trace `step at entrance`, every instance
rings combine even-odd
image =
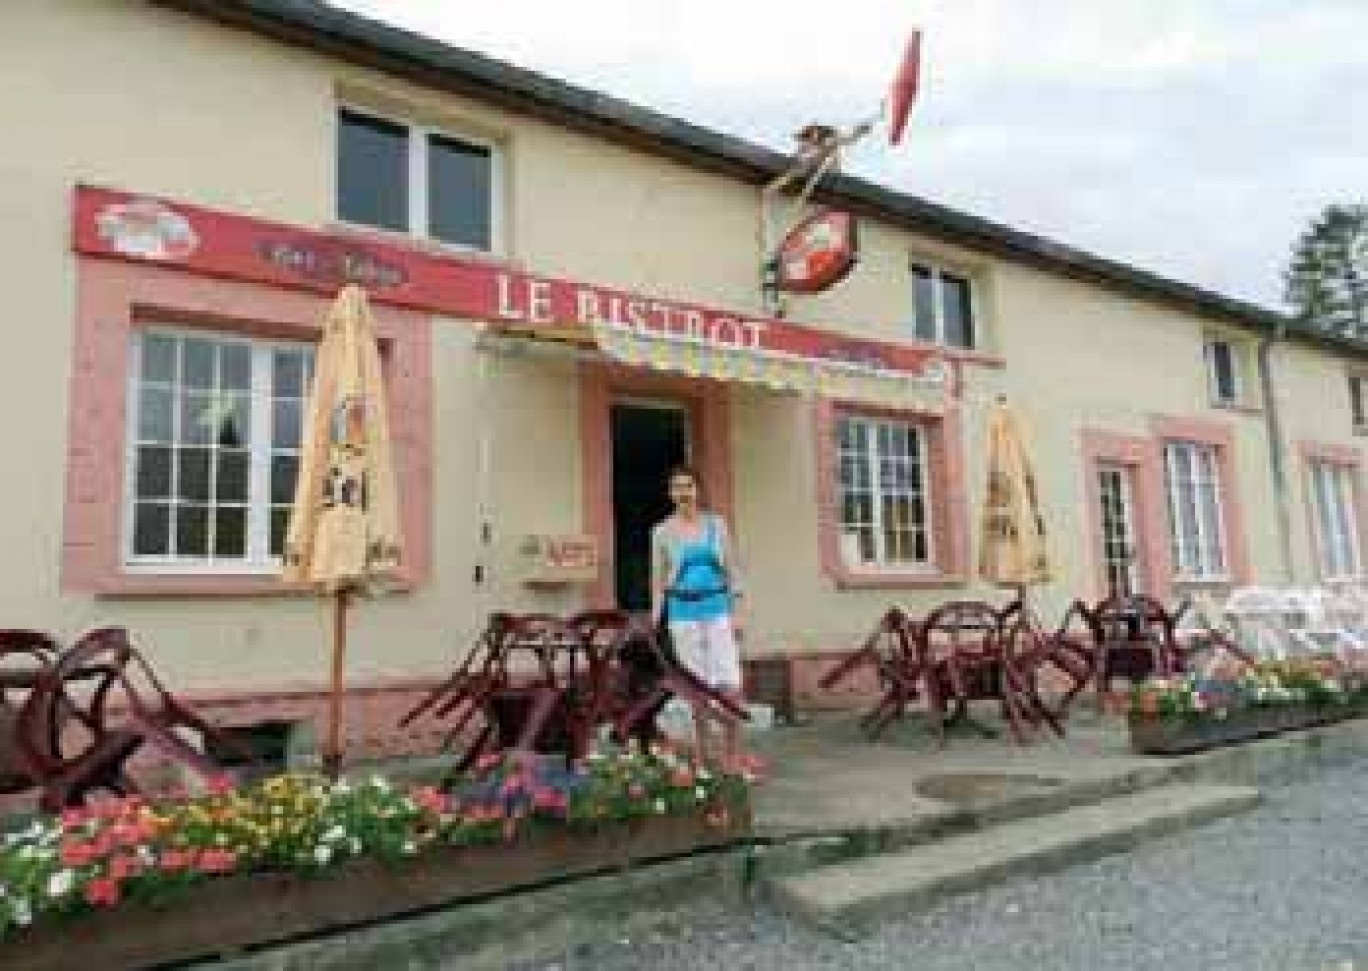
[[[1119,796],[1049,814],[1009,822],[894,853],[816,868],[807,872],[774,878],[767,885],[772,901],[793,915],[844,936],[856,935],[880,918],[926,909],[947,895],[979,889],[1013,875],[1057,869],[1125,850],[1147,840],[1255,807],[1261,800],[1258,790],[1247,787],[1204,785],[1170,785]]]

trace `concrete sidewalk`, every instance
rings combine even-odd
[[[953,732],[943,747],[920,718],[914,715],[892,724],[878,741],[868,741],[853,714],[816,715],[807,725],[781,728],[753,737],[754,748],[769,763],[769,779],[756,791],[756,836],[769,841],[863,830],[918,829],[961,817],[967,810],[981,816],[1073,792],[1130,789],[1171,765],[1171,761],[1131,756],[1124,720],[1079,707],[1069,719],[1065,739],[1043,734],[1020,746],[1005,731],[997,738],[987,739],[962,729]],[[987,718],[989,728],[1005,727]]]

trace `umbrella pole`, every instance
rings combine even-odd
[[[327,745],[324,756],[324,769],[329,779],[336,780],[340,774],[341,762],[341,743],[340,736],[343,683],[343,669],[346,647],[347,615],[349,596],[347,590],[340,590],[335,594],[334,607],[333,641],[329,706],[329,720]]]

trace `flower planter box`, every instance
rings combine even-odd
[[[51,919],[0,942],[0,967],[28,971],[73,971],[92,968],[119,971],[216,956],[381,919],[391,918],[558,879],[583,876],[733,843],[749,833],[749,813],[742,807],[725,826],[711,826],[700,816],[662,816],[607,823],[593,828],[543,828],[504,845],[437,848],[396,864],[360,859],[333,867],[312,878],[286,873],[245,874],[209,880],[161,906],[135,903],[73,917]]]
[[[1179,755],[1336,722],[1368,714],[1368,703],[1357,700],[1348,704],[1324,705],[1299,704],[1233,709],[1220,718],[1213,714],[1164,718],[1134,713],[1129,714],[1129,729],[1132,750],[1139,754],[1162,755]]]

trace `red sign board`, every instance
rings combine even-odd
[[[857,258],[857,239],[855,218],[848,213],[823,209],[809,216],[792,229],[780,243],[777,254],[778,286],[785,291],[808,294],[820,292],[829,288],[844,278],[854,266]]]
[[[307,230],[230,213],[128,193],[82,186],[76,189],[73,235],[74,250],[85,255],[148,262],[211,276],[331,293],[347,282],[365,286],[373,301],[530,330],[584,328],[587,340],[594,323],[607,323],[648,334],[671,334],[725,346],[777,352],[805,358],[852,361],[899,371],[920,372],[930,355],[923,349],[836,334],[827,330],[521,272],[453,254],[436,254],[346,233]]]

